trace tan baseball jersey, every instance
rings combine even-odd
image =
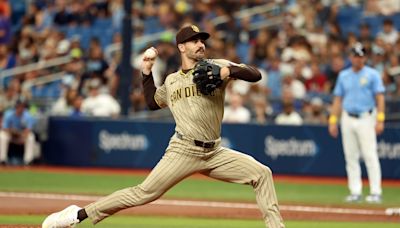
[[[188,137],[205,141],[214,140],[220,137],[222,119],[223,115],[225,88],[230,78],[225,79],[222,87],[216,89],[212,94],[207,96],[200,93],[193,82],[193,69],[185,73],[181,70],[178,71],[167,76],[165,83],[159,88],[157,90],[154,97],[157,104],[161,107],[169,107],[174,117],[176,124],[176,131],[179,132]],[[216,60],[207,60],[222,67],[232,65],[235,63],[221,59]]]
[[[219,180],[235,183],[251,185],[256,195],[256,199],[266,226],[270,228],[284,228],[283,222],[279,209],[273,182],[272,173],[270,169],[250,156],[240,152],[220,146],[221,123],[223,115],[224,99],[224,91],[230,79],[236,78],[248,81],[257,81],[261,77],[259,72],[254,68],[244,65],[239,65],[223,59],[216,60],[206,60],[222,66],[229,66],[230,74],[221,87],[217,89],[210,95],[204,95],[199,92],[192,80],[192,70],[185,72],[180,70],[167,76],[165,83],[157,89],[150,75],[144,77],[144,85],[146,100],[150,109],[154,110],[160,108],[169,107],[175,119],[177,133],[171,139],[164,155],[142,184],[117,191],[85,207],[88,216],[94,224],[123,209],[143,205],[159,198],[168,190],[183,179],[195,173],[200,173]],[[199,141],[208,143],[206,144],[198,144]]]

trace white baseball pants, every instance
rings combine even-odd
[[[28,164],[33,161],[34,157],[35,139],[33,132],[29,133],[24,144],[24,156],[23,158],[24,164]],[[9,145],[11,138],[10,134],[6,131],[1,129],[0,134],[0,161],[2,162],[7,160],[8,152]]]
[[[377,141],[375,129],[376,119],[374,112],[371,114],[367,112],[357,118],[350,116],[343,110],[341,120],[341,127],[343,148],[345,157],[348,182],[348,186],[351,194],[362,195],[362,183],[360,161],[362,156],[366,166],[370,188],[370,194],[382,194],[381,181],[381,170],[377,150]]]

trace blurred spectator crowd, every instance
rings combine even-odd
[[[154,70],[156,84],[161,85],[168,74],[177,70],[180,64],[179,54],[174,42],[174,32],[185,24],[195,24],[212,34],[206,45],[209,58],[223,58],[257,66],[263,74],[263,79],[255,85],[235,80],[227,90],[227,110],[224,122],[253,122],[263,124],[269,123],[298,125],[305,124],[326,124],[332,92],[339,71],[349,66],[348,54],[350,46],[360,40],[368,49],[368,64],[380,70],[386,89],[387,102],[397,102],[400,94],[400,40],[399,36],[400,22],[400,0],[258,0],[142,0],[133,2],[132,11],[134,38],[146,37],[155,42],[135,44],[132,61],[133,73],[129,86],[130,96],[129,116],[148,116],[142,90],[140,73],[138,68],[143,50],[154,45],[160,52]],[[121,49],[107,53],[109,47],[121,42],[122,21],[124,17],[123,0],[0,0],[0,71],[5,72],[10,69],[35,63],[39,66],[49,60],[67,58],[67,62],[11,75],[0,76],[0,112],[13,107],[18,98],[22,97],[29,101],[31,112],[48,115],[119,117],[121,110],[121,99],[119,92]],[[388,108],[389,112],[400,112],[394,105]],[[257,14],[250,10],[256,8],[261,9]]]

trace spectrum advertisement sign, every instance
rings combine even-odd
[[[129,120],[73,119],[56,117],[49,120],[48,139],[43,146],[43,156],[46,163],[63,165],[138,168],[150,169],[155,166],[163,154],[174,131],[175,125],[171,123],[157,122],[140,122]],[[225,124],[222,129],[222,145],[249,154],[262,163],[270,167],[274,173],[297,175],[346,176],[344,159],[340,137],[336,139],[330,137],[325,126],[304,126],[294,127],[290,126]],[[384,133],[378,139],[378,153],[380,158],[383,178],[400,178],[400,132],[398,128],[386,128]],[[362,165],[364,177],[366,177],[365,167]]]

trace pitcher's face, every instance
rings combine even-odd
[[[189,41],[185,43],[184,42],[185,50],[183,53],[190,59],[197,61],[201,60],[205,58],[205,41],[200,39],[196,39],[196,40]]]

